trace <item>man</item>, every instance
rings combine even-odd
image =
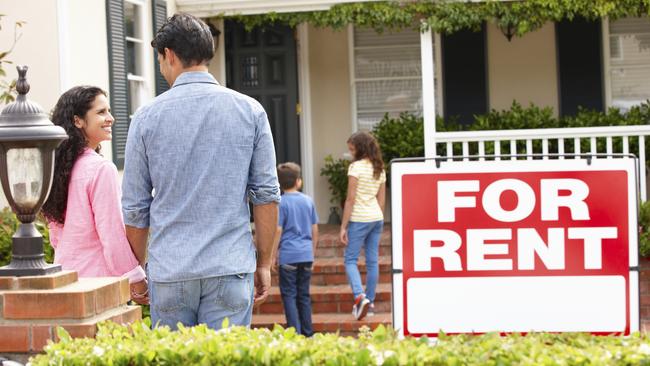
[[[161,73],[172,88],[138,110],[132,120],[127,141],[123,185],[123,210],[128,238],[139,261],[144,264],[146,252],[152,324],[167,325],[175,329],[178,322],[188,326],[204,323],[218,330],[226,316],[232,325],[250,325],[253,303],[263,302],[269,293],[273,238],[276,227],[280,195],[275,165],[275,153],[268,119],[261,105],[253,99],[221,86],[208,72],[208,63],[214,54],[213,39],[207,24],[188,14],[175,14],[160,28],[151,44],[157,50]],[[248,199],[253,203],[256,223],[256,242],[254,246],[249,224]],[[149,227],[151,231],[150,245],[147,251]]]

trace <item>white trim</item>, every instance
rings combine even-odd
[[[69,46],[70,42],[68,24],[68,9],[69,11],[68,0],[57,0],[58,37],[59,45],[58,44],[59,58],[59,90],[61,94],[68,90],[71,86],[69,65],[70,67],[70,57]]]
[[[304,181],[303,190],[306,194],[313,197],[315,193],[314,183],[315,179],[314,172],[314,158],[313,154],[311,97],[310,76],[309,53],[309,41],[308,26],[305,22],[297,26],[297,42],[298,82],[299,102],[301,106],[301,113],[299,117],[300,125],[300,135],[301,156]]]
[[[129,73],[128,75],[127,73],[127,79],[130,81],[134,81],[146,83],[146,78],[142,76]]]
[[[442,38],[440,33],[435,33],[434,52],[435,59],[434,60],[435,73],[437,82],[436,89],[436,95],[438,104],[436,104],[436,115],[444,116],[444,110],[443,87],[443,82],[442,67],[439,66],[442,65],[442,45],[441,47]]]
[[[189,13],[199,17],[212,17],[224,14],[228,15],[237,14],[245,15],[252,14],[259,14],[273,12],[281,13],[286,12],[321,11],[328,10],[331,6],[342,3],[354,2],[377,1],[375,0],[303,0],[299,1],[293,0],[176,0],[177,11]]]
[[[219,59],[219,63],[220,67],[219,70],[221,79],[220,81],[223,86],[227,86],[226,56],[225,49],[226,48],[225,41],[225,23],[223,19],[219,19],[217,24],[221,32],[218,38],[218,43],[219,45],[217,50]]]
[[[136,43],[140,44],[144,43],[143,39],[131,37],[127,36],[128,37],[125,37],[128,42]]]
[[[146,1],[144,0],[123,0],[126,2],[131,3],[138,6],[142,6],[146,5]]]
[[[433,55],[433,33],[430,29],[421,33],[421,51],[422,73],[422,91],[424,127],[424,135],[425,157],[431,158],[436,156],[436,145],[435,141],[436,131],[436,114],[434,78],[435,72],[435,63]]]
[[[354,31],[354,26],[350,23],[347,28],[348,34],[348,51],[349,73],[350,88],[351,104],[351,127],[353,132],[358,131],[358,124],[356,92],[356,86],[355,71],[356,67],[355,62]]]
[[[609,18],[603,18],[601,22],[602,30],[602,45],[603,77],[605,93],[605,106],[608,110],[612,105],[612,95],[611,70],[611,62],[610,58],[611,54],[610,45],[610,34],[609,30],[610,26]]]

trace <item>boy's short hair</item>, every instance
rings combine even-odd
[[[297,181],[301,176],[301,167],[297,164],[292,162],[288,162],[278,165],[277,169],[278,175],[278,179],[282,190],[290,189],[296,187]]]

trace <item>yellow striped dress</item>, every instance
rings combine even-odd
[[[350,220],[352,222],[374,222],[383,220],[383,214],[376,197],[380,187],[386,180],[386,176],[383,170],[379,178],[375,180],[373,165],[369,159],[363,159],[354,162],[349,166],[348,175],[357,178],[358,182],[355,199]]]

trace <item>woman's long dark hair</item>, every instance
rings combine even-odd
[[[48,220],[64,224],[68,195],[68,188],[73,167],[77,159],[88,145],[82,130],[76,127],[74,121],[75,116],[83,119],[91,108],[93,102],[98,95],[108,95],[101,88],[90,86],[78,86],[72,88],[63,94],[59,99],[52,114],[52,123],[64,128],[69,137],[56,149],[54,173],[51,191],[42,209],[44,215]],[[95,150],[99,152],[100,146]]]
[[[384,168],[384,164],[379,145],[376,139],[371,133],[360,131],[351,135],[347,142],[355,147],[355,156],[353,157],[355,161],[365,159],[369,159],[373,166],[374,176],[375,179],[379,179]]]

